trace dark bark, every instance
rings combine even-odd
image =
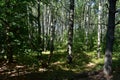
[[[42,37],[43,35],[42,42],[42,51],[44,51],[44,14],[42,14]],[[43,11],[43,13],[44,13],[44,12]]]
[[[109,0],[109,11],[108,24],[106,38],[106,44],[105,57],[104,69],[104,73],[107,80],[110,80],[112,73],[112,54],[113,50],[114,36],[115,22],[115,18],[116,4],[116,0]]]
[[[40,0],[38,0],[38,18],[37,16],[38,22],[38,38],[39,50],[40,53],[38,55],[39,57],[42,51],[42,47],[41,34],[41,30],[40,17]]]
[[[68,58],[67,56],[68,63],[72,63],[72,55],[73,41],[73,34],[74,20],[74,0],[70,0],[70,10],[69,23],[68,36]]]
[[[7,9],[5,13],[6,17],[6,22],[4,23],[5,27],[6,39],[5,38],[6,50],[6,54],[8,61],[8,63],[12,63],[13,61],[13,51],[11,43],[12,42],[11,37],[9,34],[10,34],[10,30],[11,26],[10,23],[11,13],[9,12],[10,4],[10,0],[6,0],[6,7]]]
[[[6,51],[8,62],[8,63],[12,63],[13,61],[13,53],[12,49],[11,40],[9,35],[10,27],[9,25],[5,24],[6,30],[5,29],[6,35],[6,41],[5,39],[6,45]]]
[[[39,41],[38,39],[39,42],[38,42],[41,48],[41,31],[40,18],[40,0],[38,0],[38,18],[37,16],[38,22],[38,32],[39,38],[38,36]]]

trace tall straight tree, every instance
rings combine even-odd
[[[56,10],[58,9],[52,6],[49,6],[48,8],[48,12],[46,13],[50,14],[48,16],[48,26],[50,26],[50,27],[45,29],[47,29],[47,34],[50,34],[50,41],[49,39],[50,43],[49,41],[48,43],[50,50],[50,54],[48,60],[48,66],[50,64],[53,54],[55,46],[54,44],[55,42],[55,36],[57,33],[56,34],[56,29],[57,25],[56,27],[57,23],[57,15],[56,17],[57,11]],[[57,2],[52,1],[51,4],[55,5],[54,4],[57,6]]]
[[[73,40],[73,34],[74,20],[74,0],[70,0],[70,10],[69,23],[68,36],[68,53],[67,60],[68,58],[68,63],[71,63],[72,61],[72,54]]]
[[[114,37],[115,21],[115,17],[116,7],[116,1],[118,0],[108,0],[109,4],[109,11],[108,24],[106,38],[106,45],[105,58],[104,69],[104,73],[107,80],[110,80],[112,73],[112,53],[113,49]]]
[[[50,62],[53,54],[54,48],[54,44],[55,32],[56,18],[55,20],[54,10],[52,10],[51,13],[51,27],[50,25],[51,29],[50,42],[50,55],[48,61],[48,65]]]
[[[98,47],[97,52],[98,56],[96,57],[100,58],[100,49],[101,37],[101,27],[102,23],[101,25],[102,13],[102,5],[101,0],[99,0],[99,4],[98,11],[99,9],[98,18]]]
[[[38,0],[38,16],[37,17],[38,21],[37,19],[38,23],[38,36],[39,34],[38,41],[40,42],[38,42],[41,48],[41,31],[40,18],[40,0]]]
[[[90,25],[89,26],[90,22],[90,7],[89,0],[86,0],[87,4],[86,2],[85,9],[85,14],[84,12],[85,16],[84,15],[85,19],[84,18],[85,22],[85,25],[84,23],[85,27],[85,39],[86,37],[85,41],[86,39],[85,45],[86,43],[86,50],[88,50],[88,43],[89,43],[88,39],[89,35],[89,31]]]
[[[45,23],[46,19],[46,15],[45,17],[46,13],[46,4],[44,4],[43,7],[43,11],[42,22],[43,20],[42,24],[43,22],[42,29],[42,37],[43,35],[42,44],[42,50],[45,50],[45,37],[44,39],[45,34],[45,30],[46,22]]]

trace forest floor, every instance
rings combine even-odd
[[[86,53],[82,54],[82,53],[78,55],[79,54],[75,54],[74,59],[72,64],[67,64],[65,60],[66,56],[65,54],[61,54],[61,53],[65,53],[61,51],[62,52],[56,52],[53,56],[50,65],[46,67],[41,65],[37,66],[34,64],[32,66],[18,63],[16,62],[10,64],[3,60],[0,64],[0,80],[105,80],[103,74],[102,68],[103,64],[103,59],[96,59],[92,52],[86,55]],[[119,65],[118,65],[114,67],[113,76],[113,80],[120,80],[120,69]],[[46,55],[42,55],[45,61],[48,55],[49,54],[44,54]],[[117,64],[117,60],[112,61]],[[91,55],[92,53],[92,57]]]
[[[95,71],[91,71],[81,72],[80,73],[72,71],[73,70],[68,70],[56,69],[58,70],[54,69],[56,70],[52,69],[40,68],[39,71],[33,71],[33,69],[28,68],[23,65],[12,64],[8,64],[8,65],[1,66],[0,69],[0,80],[105,80],[103,74],[102,70]],[[114,71],[113,77],[114,76],[113,80],[119,80],[120,78],[120,71],[119,73],[120,69],[119,71]]]

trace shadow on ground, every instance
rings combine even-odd
[[[96,71],[95,71],[92,69],[88,71],[85,71],[85,69],[88,68],[84,66],[87,65],[90,61],[91,63],[91,57],[87,55],[84,53],[75,54],[74,57],[73,63],[71,64],[66,64],[65,59],[66,61],[66,55],[68,55],[64,52],[57,52],[53,55],[50,66],[46,68],[41,67],[41,65],[35,67],[35,65],[33,66],[22,64],[21,65],[17,63],[9,64],[8,64],[4,61],[0,63],[0,80],[105,80],[103,74],[102,70]],[[119,58],[113,61],[114,68],[113,79],[114,80],[120,80],[120,68],[119,64],[120,58]],[[44,54],[46,55],[43,55],[44,60],[47,60],[48,56],[48,55]],[[104,64],[98,64],[94,67],[102,66]],[[29,59],[26,57],[24,57],[28,59],[27,61],[29,61]],[[30,59],[32,59],[31,57]]]
[[[11,69],[9,65],[5,65],[0,67],[0,80],[105,80],[103,74],[102,70],[96,71],[94,71],[80,72],[81,73],[77,72],[77,73],[69,69],[67,70],[61,69],[59,66],[58,68],[52,67],[45,69],[47,68],[39,68],[39,70],[37,71],[35,71],[29,67],[25,67],[25,65],[17,65],[18,67],[16,68],[16,64],[11,64],[14,66],[11,66]],[[120,78],[120,72],[115,70],[114,69],[113,80],[119,80]]]
[[[41,72],[40,71],[36,72],[32,72],[28,71],[30,72],[23,71],[18,73],[19,72],[14,72],[13,74],[11,69],[11,72],[8,72],[12,74],[7,75],[9,74],[7,73],[3,74],[0,74],[0,80],[72,80],[75,74],[73,71],[67,70],[69,71],[62,70],[58,69],[60,70],[52,70],[54,71],[50,70]]]

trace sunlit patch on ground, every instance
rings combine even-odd
[[[32,65],[24,64],[12,63],[14,64],[8,64],[5,62],[1,63],[0,66],[0,80],[32,80],[64,80],[71,80],[69,79],[78,80],[90,80],[87,78],[92,78],[92,80],[98,80],[103,77],[103,74],[101,69],[103,68],[104,58],[99,58],[101,59],[93,58],[95,57],[95,53],[90,52],[86,53],[74,53],[74,58],[72,63],[71,64],[67,64],[66,59],[66,54],[65,50],[58,50],[60,51],[55,51],[52,58],[51,62],[49,66],[45,68],[41,66],[40,61],[36,64],[36,59],[34,60]],[[48,59],[49,52],[45,52],[44,51],[42,59],[43,58],[45,62],[43,63],[47,62],[47,57]],[[82,74],[90,74],[89,77],[81,78],[81,76],[75,77],[73,76],[75,75],[79,75]],[[116,66],[115,67],[114,73],[116,77],[120,76],[115,72],[119,70],[119,66],[120,65]],[[113,56],[113,63],[116,64],[119,59],[119,58]],[[36,58],[34,57],[30,57],[30,59],[28,55],[28,59],[27,57],[21,57],[23,58],[27,58],[27,59],[27,61],[31,61],[32,58]],[[97,74],[91,75],[92,74],[95,72],[93,71],[97,71]],[[26,63],[28,62],[23,61]],[[26,59],[24,59],[22,60],[26,60]],[[35,78],[32,78],[33,77]]]

